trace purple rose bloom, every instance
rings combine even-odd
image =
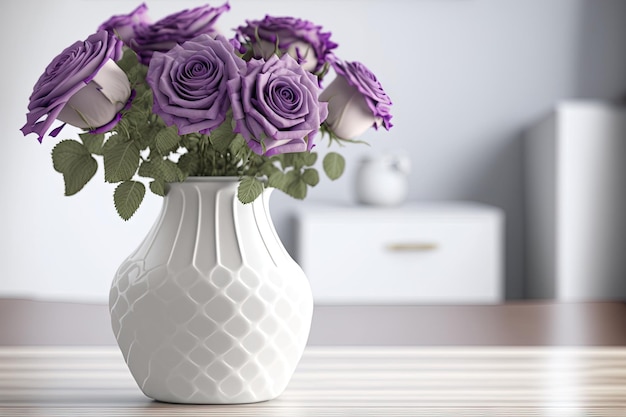
[[[115,63],[121,56],[122,41],[104,31],[100,31],[90,36],[84,41],[78,41],[66,49],[51,62],[35,85],[28,106],[27,122],[21,129],[24,134],[37,133],[40,143],[56,118],[82,128],[94,129],[107,125],[110,129],[120,118],[119,112],[126,106],[131,93],[130,86],[125,74]],[[61,128],[52,131],[51,136],[56,136]]]
[[[313,139],[328,114],[326,103],[320,103],[318,99],[320,90],[315,76],[301,67],[290,55],[284,55],[280,58],[273,54],[267,61],[253,59],[247,63],[247,71],[238,78],[228,82],[234,119],[236,123],[234,131],[241,134],[255,153],[269,156],[282,153],[309,151],[313,145]]]
[[[277,42],[279,50],[290,55],[307,70],[315,73],[319,72],[328,59],[332,49],[338,46],[330,40],[331,33],[323,33],[320,26],[316,26],[310,21],[288,17],[275,17],[267,16],[262,20],[246,21],[247,26],[242,26],[237,29],[237,34],[244,38],[244,42],[249,42],[256,58],[268,59],[274,52]]]
[[[175,46],[184,42],[192,39],[201,34],[207,34],[214,38],[218,33],[214,26],[215,22],[222,13],[229,10],[230,6],[226,3],[220,7],[214,9],[208,5],[202,6],[189,10],[184,10],[166,17],[151,25],[137,28],[137,32],[135,37],[130,43],[131,48],[138,54],[140,60],[143,64],[148,65],[152,56],[155,51],[163,52],[167,52]]]
[[[388,130],[392,127],[390,110],[392,103],[374,74],[359,62],[342,62],[336,59],[332,64],[337,76],[321,95],[320,100],[328,102],[329,114],[326,124],[339,138],[352,139],[361,134],[368,128],[373,126],[377,129],[382,125]]]
[[[130,13],[125,15],[115,15],[103,23],[98,30],[105,30],[110,33],[114,34],[124,42],[124,44],[129,45],[131,40],[134,39],[138,30],[147,26],[151,23],[148,17],[147,12],[148,9],[145,3],[143,3]]]
[[[227,82],[238,77],[240,72],[245,70],[246,64],[236,53],[228,40],[219,34],[214,40],[207,33],[176,46],[166,53],[155,53],[150,63],[146,79],[153,91],[154,99],[153,112],[161,116],[168,125],[175,124],[180,135],[195,132],[207,134],[222,123],[230,106],[230,102],[227,87]]]

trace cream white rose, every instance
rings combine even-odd
[[[363,95],[355,86],[349,84],[347,80],[339,74],[328,87],[324,90],[320,96],[320,101],[328,102],[328,108],[329,114],[326,120],[326,124],[335,135],[343,139],[353,139],[363,134],[366,130],[374,125],[381,125],[382,118],[374,116]]]
[[[93,79],[71,97],[56,118],[76,127],[92,130],[106,125],[116,118],[117,114],[124,108],[131,94],[131,87],[126,75],[113,60],[109,59],[98,72]]]
[[[353,139],[361,134],[370,127],[377,129],[382,126],[388,130],[392,127],[390,110],[392,103],[374,74],[362,64],[358,62],[344,62],[337,59],[331,62],[337,76],[324,92],[320,96],[320,100],[329,102],[329,114],[326,124],[337,137],[344,139]]]

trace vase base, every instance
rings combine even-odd
[[[271,401],[279,397],[282,393],[282,392],[275,395],[266,395],[251,399],[252,395],[246,395],[238,396],[238,398],[197,398],[200,397],[186,399],[182,398],[176,398],[176,396],[167,394],[163,395],[151,395],[143,392],[144,395],[156,402],[166,404],[200,405],[240,405],[261,403]]]

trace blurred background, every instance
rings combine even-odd
[[[500,210],[503,215],[501,301],[521,301],[531,296],[527,257],[527,171],[534,162],[526,159],[525,142],[529,132],[548,118],[559,118],[559,110],[571,103],[590,103],[618,115],[626,87],[626,2],[619,0],[315,0],[230,0],[231,9],[219,19],[218,26],[227,36],[247,19],[261,19],[265,14],[301,17],[321,25],[339,45],[335,52],[343,59],[361,61],[375,73],[394,103],[391,131],[369,129],[361,138],[369,144],[337,149],[347,157],[346,174],[334,183],[324,178],[305,201],[296,201],[276,192],[272,197],[272,213],[276,226],[288,249],[297,253],[294,220],[312,204],[351,205],[355,203],[354,182],[360,158],[387,152],[408,156],[412,167],[408,179],[407,205],[443,201],[474,201]],[[130,13],[141,2],[125,0],[25,0],[1,4],[1,31],[5,60],[0,68],[1,120],[4,154],[0,168],[2,199],[0,269],[0,297],[105,304],[114,272],[126,256],[138,245],[158,215],[162,199],[149,194],[135,216],[126,223],[116,215],[112,199],[113,187],[103,181],[102,167],[85,189],[73,197],[63,197],[63,177],[52,169],[50,153],[57,140],[47,137],[41,145],[34,136],[24,138],[21,133],[31,89],[49,62],[74,41],[88,37],[110,15]],[[154,21],[174,12],[199,5],[204,1],[153,0],[145,2]],[[74,138],[77,132],[67,127],[57,139]],[[623,184],[617,179],[608,194],[622,192]],[[561,140],[557,128],[545,140]],[[553,206],[563,204],[552,194]],[[320,153],[326,152],[325,143],[318,146]],[[621,225],[617,216],[612,230]],[[619,128],[611,134],[621,135]]]

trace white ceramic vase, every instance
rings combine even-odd
[[[112,326],[120,348],[132,374],[144,394],[156,400],[175,403],[228,404],[257,402],[276,398],[285,389],[301,357],[309,334],[313,305],[309,283],[302,270],[288,254],[275,231],[269,212],[269,192],[265,192],[252,204],[242,205],[237,198],[237,178],[195,177],[184,182],[171,184],[158,219],[138,249],[123,262],[114,278],[110,294],[110,307]]]

